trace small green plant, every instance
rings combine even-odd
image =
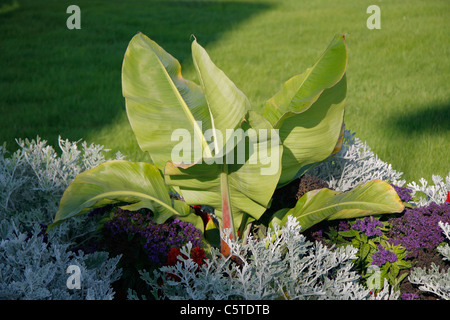
[[[350,229],[343,231],[339,231],[334,241],[340,244],[348,244],[349,242],[356,248],[358,248],[357,258],[355,261],[355,267],[361,275],[363,281],[365,281],[367,287],[375,291],[383,290],[385,280],[398,291],[400,282],[409,274],[405,273],[399,276],[400,270],[411,268],[411,263],[405,260],[408,251],[400,245],[394,245],[389,242],[386,234],[389,229],[389,223],[386,221],[381,221],[373,216],[362,219],[358,219],[350,223]]]
[[[407,272],[400,274],[400,270],[411,268],[412,264],[408,261],[404,260],[407,254],[407,250],[400,245],[394,245],[385,240],[381,240],[378,246],[378,251],[372,254],[371,259],[370,266],[367,267],[367,270],[376,270],[375,266],[379,268],[380,276],[379,280],[372,277],[372,281],[371,281],[369,272],[366,273],[368,287],[372,288],[378,291],[382,289],[384,285],[384,281],[388,281],[389,285],[398,290],[402,280],[408,276]]]

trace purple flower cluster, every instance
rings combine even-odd
[[[403,300],[414,300],[419,299],[419,296],[417,294],[413,293],[402,293],[401,297],[399,297]]]
[[[149,262],[162,263],[167,259],[168,253],[172,247],[181,247],[190,241],[194,247],[202,245],[202,236],[201,231],[196,228],[190,223],[182,221],[178,219],[169,220],[162,224],[157,224],[150,215],[139,212],[134,212],[121,210],[116,212],[113,218],[109,221],[105,223],[105,229],[111,233],[111,236],[127,235],[129,237],[138,237],[148,255]]]
[[[386,262],[390,262],[392,263],[398,260],[398,258],[395,253],[389,250],[386,250],[380,243],[378,246],[379,251],[373,253],[372,258],[373,260],[371,264],[380,267],[386,263]]]
[[[350,223],[346,220],[340,220],[338,226],[338,230],[341,231],[346,231],[350,229],[351,228]]]
[[[375,218],[371,217],[366,217],[363,219],[359,219],[352,225],[352,229],[364,232],[366,236],[370,237],[373,236],[381,236],[382,234],[382,230],[376,227],[381,227],[383,226],[382,222]]]
[[[446,203],[439,205],[433,202],[430,205],[411,209],[407,208],[401,217],[388,219],[391,226],[389,236],[394,244],[400,244],[408,250],[409,252],[408,256],[412,257],[416,256],[419,250],[424,249],[434,250],[445,239],[438,224],[441,221],[450,223],[450,204]]]
[[[412,200],[412,194],[411,196],[412,191],[413,190],[406,187],[399,187],[395,185],[391,184],[391,185],[397,193],[400,198],[403,202],[408,202]]]

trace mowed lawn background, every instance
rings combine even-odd
[[[394,169],[403,172],[407,181],[417,181],[422,177],[431,180],[432,174],[447,175],[450,170],[450,57],[449,36],[450,2],[446,0],[394,0],[390,1],[366,0],[254,0],[166,1],[108,0],[102,1],[18,0],[19,8],[7,13],[0,13],[0,142],[6,141],[8,150],[13,151],[17,148],[15,138],[35,139],[37,135],[57,147],[57,136],[74,141],[82,139],[90,143],[102,144],[114,152],[120,150],[130,160],[147,160],[146,156],[140,151],[127,120],[121,89],[121,69],[123,56],[131,38],[140,31],[153,39],[181,62],[183,77],[197,81],[191,58],[190,46],[192,33],[207,50],[213,60],[249,98],[255,109],[260,109],[266,100],[279,90],[284,81],[310,67],[325,49],[336,33],[345,33],[349,52],[347,105],[345,119],[346,127],[367,143],[381,159],[392,164]],[[70,30],[66,28],[67,6],[77,4],[81,10],[81,30]],[[381,30],[369,30],[366,25],[368,5],[377,4],[381,10]],[[0,0],[0,5],[9,3],[13,0]]]

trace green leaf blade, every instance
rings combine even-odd
[[[232,130],[238,128],[243,120],[247,112],[251,108],[249,100],[241,90],[237,88],[235,84],[213,63],[205,49],[194,40],[192,43],[192,55],[195,68],[200,79],[200,83],[203,90],[210,114],[212,128],[219,131],[222,135],[222,140],[214,138],[216,143],[215,149],[215,154],[219,154],[226,144],[226,136],[227,130]]]
[[[281,90],[265,103],[264,115],[275,128],[281,127],[283,120],[295,114],[306,111],[319,97],[325,89],[330,88],[340,81],[345,73],[347,65],[347,51],[344,35],[336,35],[331,42],[325,51],[314,65],[303,73],[293,77],[286,82]]]
[[[283,144],[282,171],[279,185],[285,185],[294,179],[300,169],[308,165],[322,161],[332,154],[341,135],[343,125],[345,108],[345,99],[347,88],[347,84],[345,74],[341,81],[333,87],[324,91],[320,97],[309,109],[302,113],[294,115],[286,119],[280,129],[280,137]]]
[[[129,203],[126,209],[136,210],[140,208],[150,208],[153,212],[156,223],[162,223],[170,217],[175,215],[180,216],[189,215],[190,211],[188,204],[174,203],[168,193],[168,189],[159,171],[154,165],[140,162],[136,163],[119,160],[106,162],[94,168],[84,172],[78,175],[65,191],[61,200],[59,208],[54,220],[55,225],[67,219],[90,211],[95,208],[102,207],[107,204],[124,203]]]
[[[356,218],[375,214],[394,213],[403,212],[404,206],[394,189],[387,183],[379,179],[370,181],[347,192],[341,193],[325,188],[308,192],[299,199],[295,207],[289,210],[282,219],[278,218],[278,222],[282,225],[287,222],[287,216],[292,215],[298,219],[303,231],[324,220],[330,220]]]
[[[189,131],[193,144],[198,143],[204,151],[208,154],[209,148],[203,136],[202,129],[196,121],[200,121],[205,130],[211,127],[211,123],[205,99],[200,87],[194,83],[182,78],[179,62],[146,36],[139,32],[130,42],[124,57],[122,69],[122,89],[125,99],[128,118],[139,145],[143,151],[149,152],[153,161],[160,169],[164,168],[165,163],[171,159],[172,149],[179,141],[172,141],[172,135],[176,129]],[[185,161],[194,161],[194,152]]]

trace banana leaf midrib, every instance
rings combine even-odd
[[[162,68],[162,70],[177,99],[181,105],[183,110],[191,125],[193,129],[195,134],[199,137],[201,137],[201,140],[203,151],[206,151],[206,156],[212,156],[212,154],[208,144],[203,134],[190,110],[188,105],[184,100],[166,69],[157,55],[155,54],[158,62]]]
[[[180,215],[181,214],[177,211],[170,205],[156,197],[151,196],[147,194],[135,191],[125,190],[119,190],[102,193],[83,202],[82,205],[86,205],[88,203],[92,201],[97,201],[105,199],[110,199],[114,201],[115,199],[123,197],[128,197],[135,198],[137,199],[136,203],[143,201],[138,198],[150,200],[159,204],[171,211],[176,215]]]

